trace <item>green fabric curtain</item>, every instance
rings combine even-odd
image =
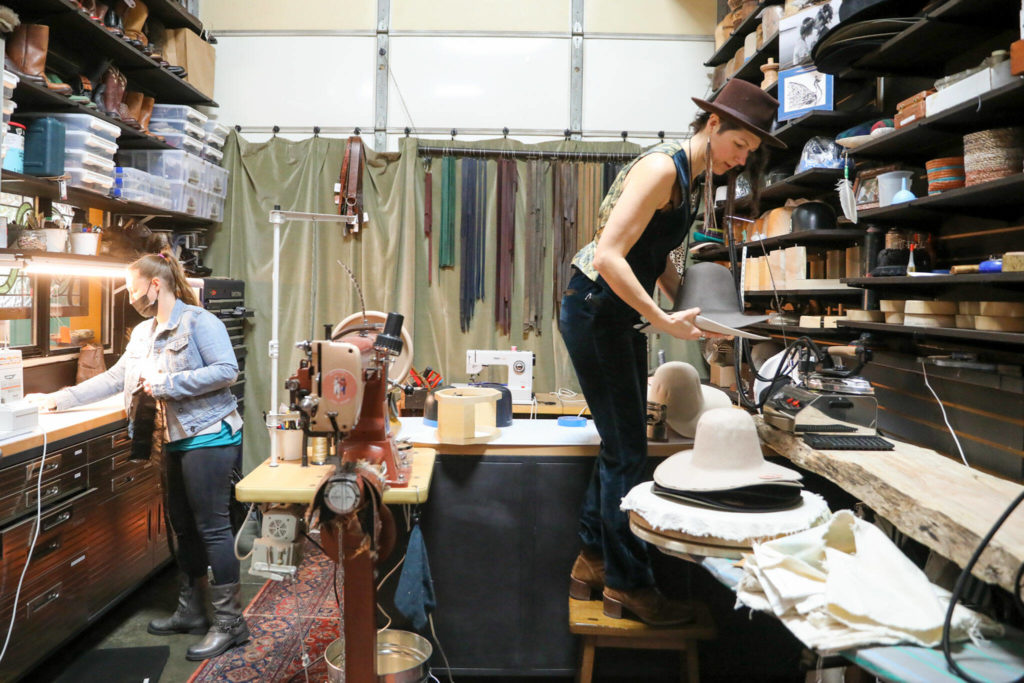
[[[535,391],[553,391],[561,387],[578,390],[578,385],[552,315],[552,233],[546,235],[545,285],[543,331],[541,335],[522,334],[524,271],[539,265],[525,263],[525,160],[516,161],[521,182],[516,204],[516,254],[514,269],[511,336],[499,335],[493,313],[496,230],[496,162],[488,163],[485,302],[478,308],[467,334],[459,331],[459,266],[437,272],[439,241],[434,231],[433,285],[427,286],[427,243],[423,230],[425,161],[418,156],[419,139],[403,138],[399,153],[379,153],[366,149],[365,208],[371,218],[360,233],[344,236],[341,225],[286,222],[281,229],[280,377],[270,378],[268,350],[271,328],[273,230],[268,217],[275,204],[288,211],[337,213],[333,192],[342,162],[345,140],[318,137],[296,142],[279,138],[252,144],[233,132],[226,144],[223,165],[232,172],[223,225],[211,230],[206,264],[217,274],[246,281],[246,304],[256,312],[246,336],[246,472],[266,458],[269,451],[262,413],[269,409],[270,382],[278,382],[280,400],[288,400],[282,383],[297,367],[300,356],[293,344],[304,339],[323,337],[323,324],[336,322],[359,310],[359,295],[337,260],[349,265],[361,285],[367,309],[402,313],[413,338],[413,364],[419,370],[429,365],[441,372],[446,381],[466,381],[465,352],[469,349],[501,349],[513,346],[536,353]],[[635,144],[558,141],[531,146],[511,139],[475,142],[456,141],[455,146],[487,149],[640,152]],[[432,159],[434,226],[441,224],[441,162]],[[670,359],[696,360],[692,346],[652,338],[652,348],[668,345]],[[481,379],[502,381],[505,377],[500,368],[483,372]],[[461,199],[456,192],[456,216],[461,212]],[[545,206],[551,207],[549,176]],[[457,164],[457,182],[461,182],[461,164]],[[446,144],[429,140],[431,147]]]

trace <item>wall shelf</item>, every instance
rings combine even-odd
[[[144,149],[167,150],[176,148],[149,136],[117,119],[107,115],[95,108],[86,106],[75,102],[42,86],[21,79],[15,90],[14,98],[19,108],[14,115],[15,120],[22,120],[27,113],[85,113],[121,128],[121,133],[117,140],[119,146],[130,147],[134,149]]]
[[[1019,125],[1021,110],[1024,106],[1024,79],[1018,78],[1013,82],[931,116],[922,119],[849,151],[853,156],[883,159],[931,159],[934,155],[934,150],[955,141],[956,137],[967,133],[1005,125]]]
[[[66,199],[61,199],[58,182],[4,170],[2,174],[2,186],[5,192],[35,196],[77,206],[99,209],[113,214],[124,215],[151,216],[171,221],[176,225],[183,227],[197,228],[212,225],[211,220],[160,209],[148,205],[120,200],[89,190],[68,186]]]
[[[865,233],[860,229],[838,229],[836,230],[821,230],[801,231],[755,241],[745,242],[737,245],[737,252],[744,247],[748,247],[748,255],[755,256],[778,249],[793,246],[825,246],[845,244],[857,241],[863,237]],[[703,260],[719,260],[728,258],[728,249],[724,246],[717,246],[700,252],[696,255]]]
[[[154,16],[163,22],[167,28],[188,28],[197,33],[202,33],[203,25],[199,19],[190,13],[180,4],[172,0],[146,0],[150,16]]]
[[[975,213],[989,214],[1005,209],[1012,209],[1019,206],[1024,195],[1024,173],[1019,173],[1000,179],[972,186],[948,190],[936,195],[930,195],[907,202],[865,210],[858,213],[858,217],[867,220],[934,220],[938,214],[960,213],[959,209],[979,210]]]
[[[798,296],[860,296],[864,293],[857,288],[846,286],[831,287],[809,289],[787,289],[775,291],[771,290],[749,290],[744,292],[745,297],[772,297],[776,295],[793,297]]]
[[[802,147],[812,137],[819,135],[834,137],[837,130],[841,130],[878,117],[877,112],[855,112],[814,110],[783,123],[774,131],[774,135],[787,144],[790,148],[786,151],[800,153],[795,147]]]
[[[758,84],[764,79],[759,66],[767,63],[769,57],[778,58],[779,37],[777,35],[766,43],[752,56],[726,81],[736,78]],[[725,83],[708,97],[708,101],[713,101],[725,86]]]
[[[848,329],[836,328],[814,328],[789,325],[783,325],[771,324],[766,322],[749,325],[748,328],[779,335],[784,334],[798,336],[826,336],[830,337],[845,336],[854,336],[858,333]]]
[[[739,25],[722,45],[703,65],[707,67],[714,67],[729,61],[738,49],[742,46],[747,35],[755,30],[760,22],[759,16],[762,9],[770,5],[776,5],[783,4],[781,0],[762,0],[754,11]]]
[[[127,76],[130,88],[154,96],[158,102],[167,103],[198,104],[216,106],[215,102],[186,81],[172,73],[150,57],[90,18],[73,0],[10,0],[6,3],[20,15],[23,22],[29,20],[42,22],[49,25],[51,44],[65,45],[82,52],[109,57]]]
[[[939,288],[957,285],[972,285],[1005,286],[1015,288],[1024,287],[1024,272],[1009,272],[1005,273],[978,273],[955,275],[875,277],[843,278],[842,282],[853,287],[874,288],[909,286],[916,288]]]
[[[836,184],[843,176],[843,171],[839,169],[819,168],[811,168],[765,188],[761,194],[761,199],[784,199],[802,197],[809,189],[816,190],[834,190]]]
[[[1024,345],[1024,334],[981,330],[950,328],[929,328],[882,323],[841,321],[837,323],[842,327],[851,329],[914,336],[962,340],[986,343],[992,343]]]

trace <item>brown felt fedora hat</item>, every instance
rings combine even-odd
[[[718,115],[739,125],[758,136],[766,144],[779,148],[787,148],[786,144],[768,132],[777,113],[779,102],[773,97],[764,92],[759,86],[737,78],[733,78],[727,82],[713,102],[697,98],[692,98],[697,105],[704,110]]]

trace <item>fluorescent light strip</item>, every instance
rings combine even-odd
[[[101,264],[61,259],[50,259],[43,257],[32,257],[25,262],[24,273],[31,274],[54,275],[80,277],[91,277],[124,278],[126,271],[127,265]]]

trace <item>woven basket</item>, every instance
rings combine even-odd
[[[964,187],[965,181],[964,157],[947,157],[930,160],[926,164],[929,196],[948,190]]]
[[[965,185],[970,186],[1020,173],[1024,163],[1024,127],[985,130],[964,135],[964,151]]]

